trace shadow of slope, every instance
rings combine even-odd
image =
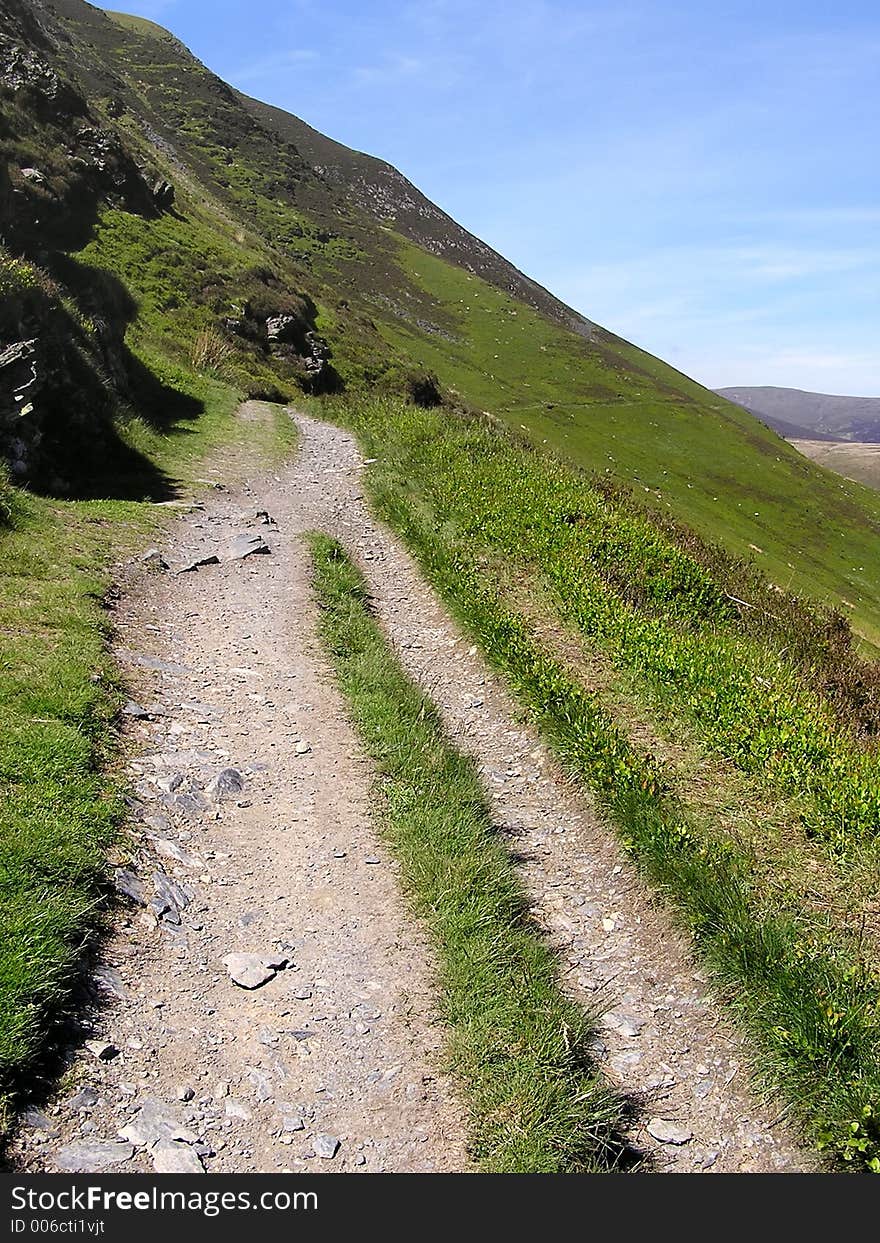
[[[4,395],[0,395],[0,451],[7,457],[17,480],[44,494],[75,499],[172,500],[176,489],[170,477],[126,439],[126,425],[136,416],[153,431],[171,435],[185,430],[179,424],[194,421],[205,411],[202,400],[164,382],[125,343],[126,330],[137,316],[137,303],[117,276],[60,253],[47,258],[45,271],[31,268],[29,283],[0,306],[0,356],[7,345],[28,345],[28,352],[21,362],[2,369]]]

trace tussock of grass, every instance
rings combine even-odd
[[[572,1172],[608,1169],[622,1154],[614,1132],[621,1108],[593,1067],[586,1047],[592,1031],[592,1019],[560,994],[555,959],[527,918],[523,896],[510,857],[493,829],[474,764],[451,748],[432,703],[408,680],[369,611],[363,581],[337,542],[321,534],[312,537],[314,579],[322,614],[321,629],[356,726],[379,771],[379,805],[383,829],[402,864],[405,885],[434,942],[439,962],[441,1003],[450,1028],[450,1063],[465,1085],[471,1112],[473,1152],[484,1169],[499,1172]]]

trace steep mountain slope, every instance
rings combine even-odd
[[[452,402],[492,413],[535,444],[637,489],[650,506],[683,520],[736,553],[756,556],[773,579],[845,607],[868,640],[880,640],[880,569],[876,555],[880,508],[877,497],[810,465],[749,414],[568,309],[430,204],[390,166],[339,146],[291,116],[242,97],[220,81],[167,32],[144,20],[105,13],[78,0],[1,0],[0,75],[3,144],[10,166],[2,232],[9,254],[28,258],[37,285],[46,274],[84,333],[81,352],[106,382],[121,454],[131,440],[124,421],[134,415],[159,428],[197,412],[193,373],[214,372],[251,396],[368,388],[404,391],[433,371]],[[15,407],[6,411],[6,452],[23,475],[56,487],[83,485],[65,476],[63,400],[50,415],[28,400],[37,433],[31,455],[19,452]],[[46,338],[45,314],[4,325],[0,349]],[[42,391],[69,393],[77,386],[44,366]],[[116,459],[99,488],[116,487]]]
[[[716,390],[720,395],[742,406],[787,437],[813,438],[819,440],[846,440],[871,443],[880,442],[880,398],[837,396],[771,386],[726,388]],[[788,425],[794,425],[794,431],[785,430]]]
[[[603,331],[512,266],[503,256],[472,235],[428,199],[394,167],[384,161],[353,150],[320,133],[299,118],[237,92],[242,103],[262,125],[302,152],[317,171],[355,200],[364,212],[425,250],[459,266],[585,337]]]

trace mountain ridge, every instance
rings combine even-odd
[[[718,394],[742,406],[788,438],[843,440],[874,443],[880,440],[880,397],[857,397],[827,394],[778,386],[741,386],[716,389]]]

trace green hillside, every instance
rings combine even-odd
[[[70,77],[85,106],[152,180],[165,177],[175,188],[174,208],[148,219],[138,206],[95,193],[82,227],[84,245],[65,248],[78,262],[120,278],[139,306],[126,338],[136,351],[189,364],[198,332],[220,333],[225,374],[244,391],[260,394],[315,386],[305,334],[315,331],[329,345],[330,359],[317,386],[378,387],[401,392],[411,366],[430,369],[461,404],[498,415],[539,445],[635,488],[647,500],[738,554],[752,556],[775,582],[838,607],[872,646],[880,642],[880,560],[876,555],[880,503],[874,494],[811,465],[747,413],[568,309],[431,205],[393,169],[320,136],[301,121],[232,92],[167,32],[145,20],[103,13],[76,0],[62,0],[43,25],[68,37],[77,54],[55,68]],[[13,179],[22,199],[12,246],[34,248],[26,214],[37,190],[17,178],[16,164],[39,163],[55,135],[24,109],[7,136]],[[269,346],[263,325],[270,315],[294,316],[289,343]],[[3,0],[12,23],[19,0]]]

